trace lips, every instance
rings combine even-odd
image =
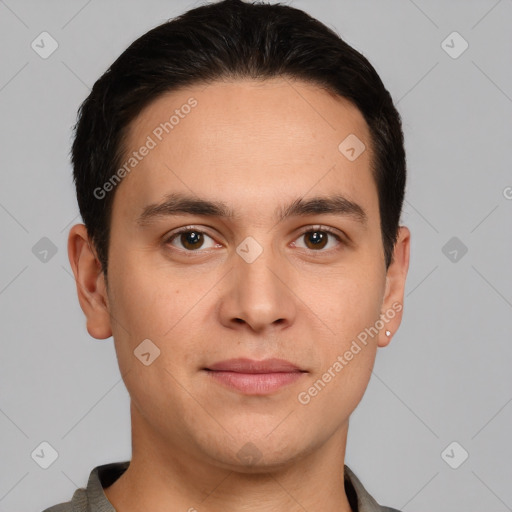
[[[227,387],[249,395],[263,395],[271,393],[279,389],[300,379],[307,371],[303,370],[290,362],[282,359],[267,359],[262,361],[258,361],[244,358],[239,358],[219,362],[211,365],[204,369],[215,381]]]
[[[269,373],[274,373],[302,371],[299,367],[283,359],[268,359],[261,361],[254,360],[243,358],[237,358],[219,362],[209,366],[206,370],[219,371],[228,371],[240,373],[250,373],[254,374]]]

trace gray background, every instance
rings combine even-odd
[[[512,251],[512,176],[509,156],[512,145],[512,0],[444,1],[327,1],[298,0],[285,2],[303,9],[335,29],[349,43],[369,58],[394,98],[404,121],[409,177],[403,221],[412,231],[412,250],[403,324],[388,348],[379,351],[374,373],[364,399],[352,417],[346,461],[379,502],[408,511],[512,511],[512,379],[511,375]],[[37,511],[70,498],[76,487],[85,485],[90,471],[97,464],[130,459],[129,399],[117,366],[112,339],[97,341],[87,334],[67,256],[68,227],[79,221],[68,155],[77,108],[106,67],[141,33],[201,2],[183,1],[0,1],[0,109],[1,234],[0,269],[1,352],[0,367],[0,511]],[[49,58],[43,60],[30,46],[42,31],[48,31],[60,46]],[[58,451],[58,459],[45,471],[30,456],[44,440]],[[463,47],[461,39],[443,41],[455,30],[470,44],[467,50],[455,59],[445,51],[458,52]],[[42,257],[43,236],[52,241],[57,253]],[[449,467],[461,462],[464,449],[470,457],[456,469]],[[458,445],[441,455],[454,440]]]

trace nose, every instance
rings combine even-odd
[[[234,269],[227,275],[220,301],[219,312],[221,321],[223,325],[232,329],[248,329],[257,332],[287,328],[294,322],[297,310],[293,291],[292,275],[283,262],[269,250],[264,250],[254,261],[249,262],[237,254],[233,256]]]

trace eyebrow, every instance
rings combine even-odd
[[[232,219],[236,217],[235,212],[222,202],[203,199],[178,193],[172,193],[165,196],[164,202],[147,205],[137,219],[137,225],[145,226],[158,219],[164,217],[182,215],[194,215]],[[277,223],[292,217],[325,214],[331,214],[350,217],[365,226],[368,218],[366,213],[361,206],[339,194],[314,197],[308,199],[298,198],[287,205],[276,209],[274,217]]]

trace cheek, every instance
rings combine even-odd
[[[208,317],[209,302],[214,294],[207,295],[215,285],[217,280],[214,275],[192,275],[174,270],[171,274],[168,268],[145,264],[133,257],[124,259],[120,265],[112,266],[113,271],[110,278],[111,296],[112,329],[117,353],[122,370],[130,369],[134,365],[138,368],[140,363],[134,356],[134,351],[144,340],[149,339],[161,351],[155,364],[169,369],[173,373],[180,373],[190,365],[186,362],[198,353],[200,338],[196,334],[196,329],[191,329],[191,324],[198,326],[199,319]]]
[[[126,261],[112,272],[112,312],[113,334],[119,367],[128,391],[142,413],[150,415],[151,411],[143,404],[149,404],[158,411],[171,401],[178,407],[186,398],[178,383],[185,382],[184,371],[189,366],[184,362],[190,347],[184,338],[184,329],[187,325],[188,314],[198,297],[183,288],[183,282],[176,279],[162,279],[163,272],[153,268],[150,273],[141,266]],[[149,352],[145,365],[143,356]]]
[[[177,275],[165,277],[165,270],[144,261],[144,254],[138,255],[132,247],[130,256],[116,261],[116,265],[112,265],[112,290],[113,304],[112,313],[119,322],[129,328],[129,336],[135,339],[142,338],[159,338],[171,329],[178,319],[184,315],[189,299],[190,292]],[[120,329],[120,334],[125,337],[127,332]]]
[[[315,350],[319,356],[319,364],[314,368],[307,388],[300,390],[305,393],[299,403],[310,402],[312,411],[318,408],[318,414],[327,407],[340,412],[333,415],[332,421],[339,420],[339,415],[353,410],[361,399],[368,384],[375,359],[377,344],[377,332],[375,325],[380,318],[383,288],[385,280],[375,267],[363,266],[358,269],[353,266],[348,270],[332,275],[328,281],[311,279],[308,298],[308,304],[321,321],[318,325],[324,325],[328,327],[315,344]]]
[[[328,274],[320,272],[308,276],[302,275],[298,282],[298,288],[297,295],[305,299],[304,301],[313,315],[327,328],[328,338],[332,340],[337,349],[342,348],[343,342],[357,335],[361,330],[374,324],[379,318],[385,282],[385,277],[375,269],[375,265],[362,266],[349,265]]]
[[[306,385],[301,389],[297,399],[298,403],[305,407],[304,411],[306,419],[312,414],[324,416],[324,429],[335,429],[339,422],[347,420],[363,396],[371,376],[377,349],[377,332],[374,326],[379,319],[382,296],[382,280],[368,273],[364,279],[357,278],[353,273],[351,278],[338,279],[335,286],[332,285],[328,294],[309,295],[309,303],[316,308],[323,323],[329,327],[325,335],[319,338],[315,344],[315,352],[320,356]]]

